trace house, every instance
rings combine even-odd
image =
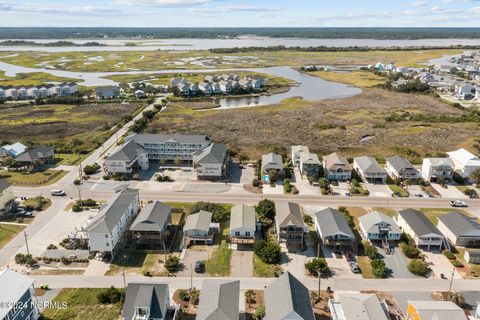
[[[12,270],[8,268],[8,267],[0,272],[0,293],[0,300],[1,304],[0,313],[0,319],[7,320],[34,320],[38,319],[40,315],[37,298],[35,294],[34,280]]]
[[[122,145],[112,152],[105,161],[104,165],[107,173],[117,173],[130,174],[134,172],[136,167],[141,170],[146,170],[149,168],[149,164],[148,151],[140,145],[136,143],[132,139]]]
[[[354,242],[355,244],[355,237],[345,218],[344,214],[332,208],[327,208],[315,213],[314,219],[315,229],[319,238],[325,246],[338,247],[350,247],[355,249]]]
[[[16,142],[16,143],[4,145],[4,146],[0,148],[0,158],[10,157],[15,158],[26,151],[27,150],[27,146],[19,142]]]
[[[309,153],[309,149],[308,146],[296,145],[291,147],[291,156],[292,164],[295,166],[299,166],[300,164],[300,158],[301,154],[305,153]]]
[[[22,165],[30,165],[34,166],[38,164],[39,165],[43,165],[52,161],[55,155],[54,148],[49,146],[39,146],[31,149],[23,153],[16,157],[16,161]]]
[[[386,172],[378,163],[373,157],[363,156],[361,157],[355,157],[354,159],[353,166],[354,168],[362,178],[364,181],[369,182],[375,183],[376,182],[385,183],[387,176]]]
[[[179,77],[181,78],[172,78],[170,81],[170,86],[172,87],[179,86],[177,85],[182,83],[184,84],[188,84],[188,80],[183,77]]]
[[[210,212],[201,210],[197,213],[194,213],[187,216],[186,221],[183,228],[184,238],[183,242],[185,246],[192,242],[194,243],[201,242],[208,244],[211,244],[215,235],[220,232],[220,223],[212,223],[212,213]]]
[[[156,249],[160,248],[166,251],[166,243],[169,237],[173,235],[168,228],[171,224],[171,207],[158,201],[157,201],[146,204],[140,211],[140,212],[131,225],[130,230],[134,242],[137,247],[151,249]]]
[[[472,219],[460,213],[456,212],[452,212],[438,217],[438,223],[437,227],[453,245],[457,246],[468,247],[480,247],[480,226],[475,220],[474,222],[475,218]]]
[[[464,257],[465,261],[468,263],[476,264],[480,264],[480,251],[465,250]]]
[[[200,84],[199,82],[198,89],[205,95],[209,95],[213,94],[213,89],[211,84],[210,83],[202,82]]]
[[[467,318],[464,311],[454,303],[451,301],[407,301],[408,307],[407,305],[406,320],[467,320]]]
[[[453,177],[454,169],[455,166],[453,160],[450,158],[424,158],[422,165],[422,176],[426,181],[431,182],[447,182],[452,181]]]
[[[302,250],[304,246],[306,228],[301,211],[300,207],[298,204],[290,202],[276,202],[275,205],[276,212],[275,223],[277,242],[286,244],[287,249],[290,251]]]
[[[76,83],[72,82],[64,82],[56,86],[57,88],[57,94],[60,96],[68,96],[76,94],[78,91],[78,87]]]
[[[218,80],[219,80],[217,75],[208,75],[204,77],[204,81],[208,83],[214,82],[218,82]]]
[[[309,153],[302,153],[300,157],[300,162],[299,169],[302,174],[308,177],[310,177],[317,178],[319,174],[321,166],[320,160],[316,154],[308,152]]]
[[[5,212],[11,210],[14,204],[14,200],[15,198],[12,184],[5,179],[0,179],[0,213]]]
[[[389,313],[389,307],[385,301],[380,301],[375,294],[353,293],[339,293],[335,299],[329,299],[328,304],[332,320],[390,320]]]
[[[401,234],[402,233],[399,228],[391,217],[377,211],[374,211],[360,217],[359,216],[359,220],[360,232],[364,239],[372,241],[373,240],[379,240],[396,241],[400,240]]]
[[[346,158],[337,153],[333,153],[323,157],[323,165],[325,178],[326,178],[330,181],[346,181],[351,179],[352,169],[351,165],[349,163]]]
[[[215,82],[216,83],[212,83],[212,86],[213,94],[218,94],[222,93],[221,87],[219,83]]]
[[[208,279],[203,281],[202,289],[201,289],[197,314],[195,320],[238,320],[240,315],[239,311],[240,289],[240,281],[229,281],[212,279]]]
[[[116,99],[120,98],[120,90],[119,86],[115,85],[109,85],[107,86],[97,86],[95,89],[95,94],[97,99],[101,100]]]
[[[230,222],[230,235],[231,243],[236,244],[252,244],[255,242],[256,220],[256,213],[253,207],[242,204],[232,207],[231,211]]]
[[[429,84],[436,81],[435,77],[432,74],[423,72],[424,73],[421,73],[417,76],[415,77],[423,83]]]
[[[187,83],[181,82],[176,85],[176,88],[178,88],[178,92],[183,96],[187,96],[190,95],[190,85]]]
[[[262,164],[261,169],[263,173],[268,174],[269,171],[273,170],[278,172],[282,172],[284,167],[282,157],[281,155],[273,153],[269,153],[269,154],[262,155]]]
[[[11,86],[5,86],[4,89],[4,94],[6,98],[10,98],[15,99],[17,98],[17,89],[15,87]]]
[[[253,86],[252,81],[244,78],[239,81],[239,84],[241,88],[248,91],[248,90],[252,90]]]
[[[137,189],[124,188],[116,189],[116,192],[108,202],[107,206],[101,209],[99,213],[90,221],[86,229],[89,241],[89,250],[92,252],[101,252],[105,255],[111,255],[113,257],[122,247],[127,237],[129,228],[132,222],[138,214],[140,207],[139,193]]]
[[[469,179],[473,172],[480,169],[480,157],[476,156],[470,152],[462,148],[455,151],[449,152],[447,153],[449,158],[453,160],[454,168],[455,172],[465,179]]]
[[[199,90],[199,85],[196,83],[194,83],[190,85],[190,94],[195,96],[195,94],[196,96]]]
[[[165,283],[150,282],[148,283],[128,283],[126,290],[125,299],[122,310],[122,318],[125,320],[136,320],[147,319],[164,320],[169,319],[168,315],[171,305],[169,295],[169,285]]]
[[[457,87],[456,90],[456,95],[458,99],[465,100],[471,100],[475,98],[476,90],[475,86],[474,86],[470,84],[464,84],[462,85]]]
[[[406,67],[396,67],[395,70],[396,73],[400,73],[401,74],[406,75],[410,74],[411,70],[410,68]]]
[[[230,81],[221,80],[219,83],[220,87],[220,88],[223,93],[230,94],[233,90],[232,82]]]
[[[419,179],[420,175],[419,171],[406,159],[402,157],[398,156],[394,156],[385,159],[386,161],[385,169],[392,179],[410,180],[415,179]]]
[[[288,271],[286,271],[278,278],[269,284],[264,290],[265,309],[266,313],[264,320],[314,320],[315,318],[313,312],[309,291],[303,284]]]
[[[227,147],[223,144],[212,143],[202,150],[197,151],[193,153],[193,166],[195,169],[197,174],[197,178],[201,180],[220,180],[225,178],[226,172],[227,167],[228,157]]]
[[[136,98],[139,99],[145,98],[146,96],[145,92],[142,90],[136,90],[134,93]]]
[[[395,221],[401,230],[412,237],[418,247],[430,251],[430,249],[436,249],[441,250],[447,242],[441,232],[432,224],[422,212],[412,209],[407,209],[398,212]]]
[[[385,65],[383,63],[379,62],[376,64],[375,64],[374,68],[378,70],[379,71],[384,71],[385,69]]]

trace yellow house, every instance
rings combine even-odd
[[[433,320],[431,319],[440,320],[468,320],[463,310],[451,301],[408,301],[407,314],[406,320]]]
[[[6,180],[4,179],[0,179],[0,211],[7,209],[7,205],[15,198],[14,196],[13,189],[12,185]]]

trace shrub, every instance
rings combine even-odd
[[[364,250],[365,255],[366,255],[372,260],[376,259],[377,255],[377,248],[373,245],[367,240],[363,240],[362,243]]]
[[[86,175],[89,175],[94,174],[100,169],[100,165],[97,164],[97,163],[93,163],[95,164],[85,166],[83,170]]]
[[[183,301],[189,301],[190,299],[190,295],[188,290],[184,289],[179,289],[178,292],[178,297]]]
[[[330,273],[330,270],[326,261],[324,258],[315,258],[305,263],[305,269],[313,276],[318,276],[318,269],[322,273],[320,274],[325,275]]]
[[[273,223],[276,214],[275,207],[275,203],[272,201],[268,199],[264,199],[259,202],[255,208],[257,214],[259,218],[259,220],[265,227],[269,228]]]
[[[410,261],[408,265],[408,270],[412,273],[416,275],[422,276],[426,276],[428,274],[429,270],[428,264],[423,261],[418,259],[413,259],[415,260]]]
[[[258,188],[261,184],[259,180],[255,178],[252,180],[252,186]]]
[[[400,247],[402,251],[407,257],[411,259],[415,259],[419,257],[421,253],[419,249],[412,245],[402,242],[401,244],[400,242]]]
[[[97,202],[95,200],[91,199],[87,199],[83,200],[79,200],[76,202],[79,206],[88,207],[93,207],[97,206]]]
[[[102,290],[102,291],[97,294],[97,301],[102,304],[114,304],[124,300],[124,294],[119,290],[111,286],[110,288]]]
[[[166,260],[164,264],[165,268],[171,273],[175,272],[177,270],[179,263],[179,258],[176,256],[170,255]]]
[[[192,207],[190,211],[190,213],[196,213],[202,210],[212,212],[212,221],[218,223],[225,222],[229,217],[229,212],[222,206],[214,203],[206,202],[196,202]]]
[[[463,267],[463,265],[460,261],[456,260],[454,260],[453,262],[452,260],[452,265],[455,267]]]
[[[262,319],[264,318],[266,313],[265,312],[265,307],[264,305],[260,305],[255,311],[255,317],[258,319]]]
[[[309,224],[313,224],[313,219],[310,215],[306,214],[304,216],[303,214],[303,219],[304,223]]]
[[[75,203],[72,207],[72,211],[75,212],[79,212],[83,211],[83,210],[80,205],[76,204]]]
[[[50,244],[47,246],[47,250],[57,249],[57,245],[56,247],[54,244]]]
[[[448,250],[444,250],[443,253],[447,258],[451,260],[455,260],[456,258],[454,254]]]
[[[253,304],[251,303],[256,303],[256,292],[252,289],[248,289],[245,293],[245,298],[248,305]]]
[[[22,265],[25,264],[26,260],[26,255],[19,253],[15,255],[15,263]]]
[[[371,261],[372,273],[374,277],[379,278],[384,278],[385,276],[385,263],[383,260],[379,259],[375,259]]]
[[[264,262],[268,264],[274,264],[278,262],[281,256],[281,249],[279,245],[277,243],[269,241],[269,242],[262,240],[258,241],[254,244],[254,253]]]
[[[189,294],[190,299],[189,299],[191,304],[195,306],[198,305],[199,301],[200,291],[198,289],[194,288],[193,287]]]

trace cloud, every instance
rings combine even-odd
[[[189,11],[200,13],[213,14],[222,14],[240,12],[249,12],[264,13],[268,13],[277,12],[282,10],[285,8],[277,7],[264,7],[252,6],[243,5],[239,6],[235,6],[213,7],[207,7],[203,6],[201,7],[197,7],[186,9]]]
[[[90,6],[62,6],[50,4],[44,4],[40,6],[38,4],[34,3],[25,2],[21,4],[16,2],[0,1],[0,11],[5,11],[22,14],[23,13],[31,14],[40,13],[50,14],[69,15],[78,15],[105,16],[112,16],[117,15],[122,12],[122,10],[113,8],[98,7]]]
[[[113,2],[117,4],[124,5],[130,5],[130,6],[134,5],[149,6],[170,7],[193,6],[203,5],[222,0],[114,0]]]

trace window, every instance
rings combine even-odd
[[[109,247],[109,243],[107,241],[106,246]]]
[[[247,237],[250,237],[251,233],[248,231],[246,231],[245,234]]]

